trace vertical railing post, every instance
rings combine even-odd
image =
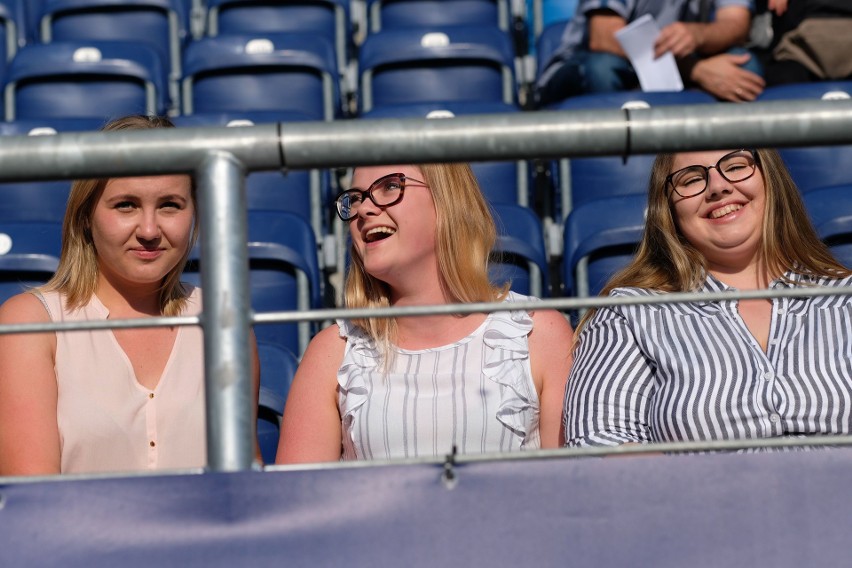
[[[213,471],[235,471],[251,469],[254,456],[254,437],[252,384],[250,370],[251,364],[249,344],[251,317],[248,277],[247,228],[246,199],[244,189],[246,171],[244,165],[231,154],[223,152],[212,152],[203,162],[196,175],[200,222],[204,347],[208,468]]]

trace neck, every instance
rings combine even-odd
[[[98,297],[113,317],[122,316],[120,317],[156,316],[161,315],[159,296],[159,286],[147,284],[117,287],[105,277],[100,276],[96,292]]]

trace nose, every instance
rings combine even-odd
[[[369,196],[365,195],[363,200],[358,207],[357,214],[359,217],[374,216],[381,214],[382,209],[376,205],[373,201]]]
[[[136,231],[136,235],[139,240],[148,242],[158,240],[161,234],[160,227],[156,212],[143,210],[140,216]]]
[[[731,184],[721,174],[716,166],[710,166],[707,171],[707,198],[711,199],[723,193],[729,193],[732,191]]]

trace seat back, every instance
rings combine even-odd
[[[519,293],[541,297],[549,296],[549,276],[547,255],[544,242],[542,223],[535,212],[529,208],[513,204],[497,203],[491,205],[498,236],[493,252],[490,270],[492,281],[498,285],[511,280],[511,289]]]
[[[508,0],[368,0],[368,12],[370,32],[375,33],[385,29],[452,26],[459,25],[482,26],[493,26],[505,31],[509,30],[510,18],[510,6]]]
[[[164,114],[167,110],[167,81],[157,53],[145,45],[126,42],[89,41],[85,42],[60,42],[26,46],[19,51],[9,65],[5,80],[5,119],[71,117],[90,117],[106,120],[130,114]]]
[[[207,17],[206,34],[211,37],[227,34],[260,34],[284,32],[309,33],[324,38],[334,46],[338,71],[347,67],[353,49],[350,4],[347,0],[300,0],[289,2],[282,2],[278,0],[207,0]]]
[[[222,35],[202,38],[189,44],[184,53],[182,92],[182,110],[184,114],[259,111],[295,111],[317,120],[332,120],[342,113],[337,69],[333,45],[323,38],[310,34],[284,33],[269,33],[261,35]]]
[[[40,42],[47,43],[55,41],[120,41],[141,43],[147,45],[157,52],[164,70],[169,78],[169,104],[171,109],[177,110],[178,98],[178,80],[181,75],[181,51],[188,33],[185,25],[186,21],[183,3],[177,0],[49,0],[42,5],[39,32]]]
[[[803,195],[804,202],[812,222],[819,236],[830,248],[832,252],[845,267],[852,268],[852,183],[848,184],[813,189]]]
[[[0,304],[12,296],[22,292],[31,287],[43,284],[52,276],[58,266],[61,249],[61,223],[54,222],[16,221],[2,220],[0,224]]]
[[[249,281],[252,309],[256,312],[295,311],[319,308],[321,304],[321,282],[316,241],[310,225],[300,216],[287,211],[248,211],[248,235]],[[280,345],[301,356],[315,330],[311,322],[301,322],[297,324],[289,323],[259,324],[255,326],[255,333],[258,339]],[[200,246],[192,250],[183,280],[200,285]]]
[[[453,26],[420,30],[388,29],[368,35],[361,47],[359,62],[361,85],[361,113],[383,105],[430,102],[468,101],[516,103],[516,88],[514,76],[514,49],[511,38],[506,32],[490,27]]]
[[[568,296],[587,297],[597,295],[612,275],[631,260],[636,246],[640,241],[645,226],[646,194],[634,194],[589,201],[571,211],[565,223],[564,234],[564,248],[562,270],[563,294]]]
[[[269,464],[274,463],[280,435],[280,423],[290,386],[294,377],[298,364],[296,356],[290,351],[276,344],[262,341],[258,341],[257,345],[260,368],[260,386],[257,431],[258,440],[264,463]]]

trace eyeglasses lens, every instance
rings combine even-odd
[[[676,192],[683,197],[690,197],[700,194],[706,189],[709,177],[710,167],[696,165],[681,169],[672,176],[671,182]],[[749,151],[740,151],[722,157],[715,167],[724,179],[732,183],[742,181],[749,178],[755,172],[755,163],[754,156]]]
[[[345,192],[338,196],[336,204],[339,215],[345,222],[357,216],[359,207],[368,197],[379,207],[385,207],[393,205],[401,199],[405,181],[404,176],[395,174],[383,177],[375,181],[367,191],[352,189]]]

